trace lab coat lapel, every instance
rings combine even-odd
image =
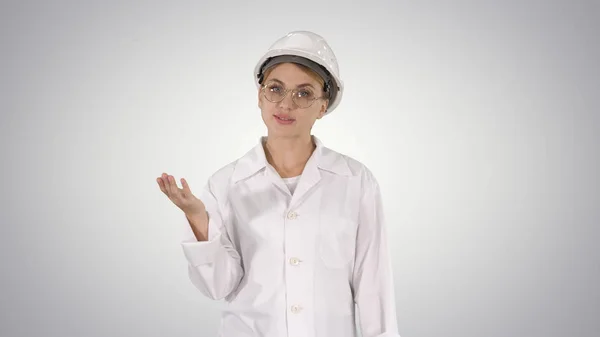
[[[289,207],[291,208],[295,207],[304,200],[304,199],[319,182],[321,179],[321,175],[318,167],[318,163],[320,158],[321,149],[318,145],[307,162],[299,180],[291,201]]]
[[[326,164],[326,169],[331,158],[324,162],[323,153],[324,150],[322,142],[316,136],[312,136],[315,143],[316,147],[306,164],[294,193],[293,196],[290,192],[284,181],[277,172],[267,161],[263,145],[267,138],[261,136],[258,144],[238,161],[232,178],[234,183],[247,178],[261,171],[264,178],[291,198],[290,207],[295,207],[305,199],[321,179],[320,165]]]
[[[275,169],[275,168],[268,163],[266,165],[267,168],[265,172],[266,179],[267,179],[284,193],[288,195],[288,197],[291,197],[291,193],[290,193],[289,189],[279,174]]]

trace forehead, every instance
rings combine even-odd
[[[295,64],[291,63],[283,63],[277,65],[270,69],[269,73],[265,79],[267,81],[272,79],[276,79],[282,82],[286,85],[291,86],[295,86],[305,84],[310,84],[316,87],[320,84],[312,77],[308,71],[303,69],[299,66]]]

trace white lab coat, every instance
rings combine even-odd
[[[379,186],[371,172],[359,161],[325,147],[317,137],[313,137],[317,147],[309,159],[293,195],[273,167],[267,162],[262,144],[264,138],[248,153],[214,173],[199,198],[205,203],[209,218],[209,241],[197,242],[188,222],[184,220],[186,235],[181,244],[188,266],[190,280],[199,291],[211,299],[224,299],[226,304],[219,329],[220,337],[355,337],[355,303],[363,337],[399,337],[396,318],[394,286]]]

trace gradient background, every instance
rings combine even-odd
[[[555,337],[594,337],[600,334],[600,182],[600,104],[600,6],[598,1],[389,1],[305,1],[277,1],[173,1],[2,1],[0,8],[0,148],[3,192],[0,207],[0,336],[90,337],[103,336],[216,336],[222,304],[203,298],[187,279],[186,263],[179,243],[184,215],[161,193],[155,180],[163,171],[189,180],[193,191],[201,189],[211,173],[248,151],[265,131],[256,102],[252,72],[256,62],[273,41],[293,29],[312,30],[324,36],[337,54],[347,89],[339,109],[316,124],[314,132],[328,146],[363,161],[382,184],[392,250],[401,337]]]

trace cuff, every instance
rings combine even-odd
[[[221,247],[220,236],[217,236],[208,241],[204,241],[188,242],[185,241],[181,243],[184,254],[188,262],[193,266],[197,266],[214,262],[216,258],[218,252]]]

